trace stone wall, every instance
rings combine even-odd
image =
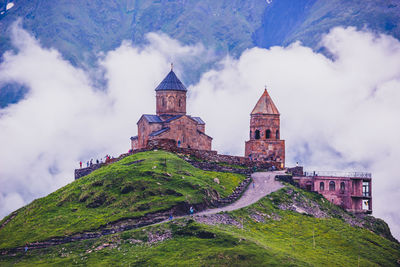
[[[163,90],[161,90],[156,92],[156,114],[159,115],[165,114],[174,115],[182,115],[186,114],[186,91]]]
[[[213,201],[212,204],[215,207],[222,207],[230,204],[234,202],[238,199],[240,198],[243,193],[247,188],[251,182],[252,181],[249,175],[245,180],[243,180],[230,196],[229,196],[225,198]]]
[[[90,166],[85,168],[75,169],[75,180],[79,179],[80,178],[89,174],[95,170],[100,168],[101,167],[105,165],[105,163],[100,163],[102,164],[94,164]]]
[[[302,176],[304,175],[303,166],[297,166],[295,167],[289,168],[287,169],[289,173],[290,172],[293,176]]]
[[[284,165],[285,161],[285,140],[264,140],[258,139],[260,140],[250,140],[245,142],[245,153],[246,157],[250,157],[254,160],[261,161],[269,160],[277,162],[280,164]]]
[[[123,154],[103,164],[93,164],[92,166],[75,170],[75,180],[87,175],[93,171],[107,164],[118,161],[129,155],[150,150],[159,149],[186,155],[192,165],[201,169],[207,170],[229,172],[244,174],[250,174],[254,172],[254,168],[263,170],[267,170],[274,168],[278,170],[281,169],[280,163],[271,161],[262,162],[260,161],[252,161],[245,157],[218,154],[217,151],[207,150],[201,150],[185,148],[178,148],[175,140],[169,139],[156,139],[148,141],[146,148],[138,149],[134,150],[130,153]],[[247,167],[247,169],[237,168],[230,166],[217,165],[219,163],[224,163],[232,165],[238,165],[243,167]],[[191,156],[203,161],[190,160],[190,156]]]
[[[217,151],[207,150],[201,150],[185,148],[177,148],[175,140],[167,139],[156,139],[154,140],[150,140],[147,144],[147,149],[151,150],[154,149],[161,149],[177,153],[179,153],[195,157],[201,160],[209,161],[210,162],[225,163],[233,165],[240,165],[246,167],[256,167],[260,169],[270,169],[273,165],[277,169],[281,169],[281,165],[279,162],[269,161],[253,161],[246,157],[235,156],[218,154]]]
[[[170,130],[153,137],[150,137],[149,140],[160,139],[172,139],[179,143],[179,146],[183,148],[190,148],[202,150],[211,150],[212,138],[203,133],[198,131],[198,122],[187,116],[183,116],[168,123],[164,123],[164,127],[169,126]]]

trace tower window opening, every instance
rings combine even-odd
[[[271,130],[269,129],[267,130],[266,131],[266,139],[270,139],[271,137]]]
[[[255,139],[260,139],[260,132],[261,131],[257,130],[255,132]]]
[[[181,107],[181,99],[179,99],[178,104],[179,107]]]
[[[329,184],[329,191],[335,191],[335,182],[334,181],[330,181]]]
[[[162,106],[165,107],[165,100],[166,99],[162,98]]]
[[[279,136],[279,130],[276,130],[276,139],[277,139],[281,138]]]

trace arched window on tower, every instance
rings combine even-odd
[[[281,138],[279,136],[279,130],[276,130],[276,139],[277,139]]]
[[[260,139],[260,132],[261,131],[257,130],[255,132],[255,139]]]
[[[165,98],[162,98],[162,106],[165,107]]]
[[[271,130],[269,129],[267,130],[266,131],[266,139],[270,139],[271,137]]]
[[[178,104],[179,107],[181,107],[181,99],[179,99]]]
[[[324,191],[324,182],[320,182],[320,191]]]
[[[335,191],[335,182],[334,181],[330,181],[329,184],[329,191]]]

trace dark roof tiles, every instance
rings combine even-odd
[[[199,117],[190,117],[198,123],[198,124],[203,125],[206,123]]]
[[[146,114],[142,116],[150,123],[159,123],[163,122],[158,115],[150,115]]]
[[[171,70],[161,83],[159,84],[155,90],[155,91],[168,90],[183,91],[187,91],[186,87],[185,87],[179,79],[172,70]]]
[[[169,130],[171,129],[168,127],[164,128],[163,128],[157,131],[155,131],[149,134],[149,136],[156,136],[160,134]]]

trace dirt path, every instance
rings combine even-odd
[[[284,173],[283,171],[281,172],[261,172],[253,173],[251,176],[253,180],[253,184],[252,182],[247,189],[243,194],[237,201],[222,208],[210,209],[194,214],[196,215],[204,215],[215,214],[220,212],[231,211],[239,209],[250,205],[256,202],[267,195],[284,187],[279,181],[275,181],[275,176]]]
[[[233,203],[221,208],[209,209],[194,214],[194,216],[202,216],[206,217],[209,215],[216,214],[220,212],[231,211],[236,210],[251,205],[267,195],[284,187],[279,181],[275,181],[275,176],[284,173],[283,172],[262,172],[254,173],[251,175],[253,182],[249,185],[247,189],[239,199]],[[116,233],[145,226],[161,224],[170,220],[164,219],[168,216],[166,215],[157,217],[156,213],[152,223],[146,223],[142,222],[128,223],[125,225],[111,227],[110,229],[104,229],[100,231],[80,233],[67,237],[58,237],[50,239],[46,241],[38,242],[29,244],[29,249],[38,249],[45,248],[66,243],[89,239],[98,238],[102,236]],[[0,250],[0,255],[18,252],[22,252],[25,247],[17,247],[15,248]],[[174,219],[190,216],[189,215],[175,217]]]

